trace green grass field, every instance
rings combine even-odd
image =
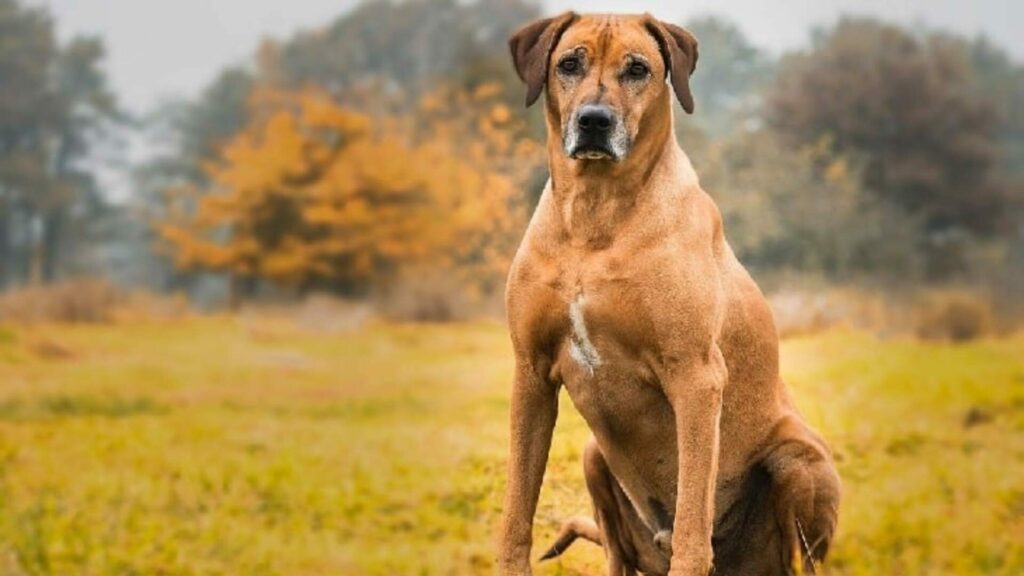
[[[495,322],[442,326],[374,326],[343,335],[303,331],[286,321],[209,318],[101,326],[0,328],[0,575],[40,574],[437,575],[490,574],[504,478],[510,351],[503,327]],[[806,415],[834,446],[844,482],[845,498],[830,573],[839,575],[1024,574],[1024,338],[994,340],[959,346],[878,340],[863,334],[838,332],[786,341],[783,346],[783,371]],[[536,524],[537,546],[548,542],[562,517],[589,511],[578,458],[589,432],[565,400]],[[600,574],[603,566],[599,549],[584,542],[537,574]]]

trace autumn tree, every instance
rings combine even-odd
[[[497,88],[484,85],[471,93],[439,91],[424,97],[416,115],[375,118],[339,105],[324,93],[315,91],[257,93],[253,102],[255,120],[225,146],[221,158],[207,167],[211,188],[202,190],[190,185],[170,192],[171,215],[159,228],[178,266],[228,272],[236,279],[236,289],[259,279],[300,288],[326,288],[345,294],[360,294],[389,282],[401,270],[416,267],[444,268],[485,290],[496,288],[525,217],[518,189],[524,173],[537,155],[537,145],[522,137],[506,105],[496,101]]]
[[[210,189],[204,164],[216,159],[225,142],[254,121],[248,95],[255,90],[299,91],[313,85],[350,109],[373,115],[401,115],[409,118],[419,110],[420,96],[443,84],[469,93],[484,84],[500,86],[504,102],[520,102],[519,82],[508,63],[505,39],[514,28],[539,15],[539,7],[525,0],[480,0],[462,3],[454,0],[373,0],[361,3],[331,21],[283,39],[266,39],[254,53],[251,65],[226,69],[194,99],[169,103],[156,112],[147,124],[151,142],[162,152],[136,171],[136,209],[154,219],[165,219],[162,191],[171,186],[192,188],[196,195]],[[151,276],[161,288],[192,289],[196,275],[161,260]],[[543,127],[534,116],[534,134],[543,135]],[[528,187],[538,188],[540,169]]]

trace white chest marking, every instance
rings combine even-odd
[[[601,365],[602,360],[598,352],[589,338],[584,319],[584,296],[580,293],[569,305],[569,316],[571,324],[571,335],[570,356],[593,377],[595,369]]]

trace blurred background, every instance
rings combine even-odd
[[[686,26],[700,41],[693,116],[676,111],[677,136],[724,215],[728,239],[772,301],[783,341],[783,370],[808,416],[834,445],[848,492],[832,572],[839,574],[1021,574],[1024,559],[1024,230],[1024,6],[1004,1],[687,2],[601,1],[581,5],[559,0],[249,1],[0,0],[0,574],[478,574],[492,570],[491,540],[502,489],[510,353],[501,320],[505,272],[547,176],[542,106],[523,109],[524,90],[511,68],[506,40],[521,24],[562,10],[639,12]],[[538,542],[550,537],[562,517],[587,511],[577,458],[588,433],[566,401],[538,519]],[[601,553],[581,546],[542,574],[597,574]]]

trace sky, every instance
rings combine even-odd
[[[357,4],[358,0],[104,0],[22,0],[27,4],[47,7],[55,17],[61,38],[77,34],[99,34],[108,48],[107,68],[116,92],[130,111],[141,114],[151,109],[168,97],[193,96],[226,65],[247,62],[264,36],[286,37],[298,30],[322,25]],[[776,53],[806,45],[812,26],[830,24],[842,13],[869,14],[911,25],[942,28],[970,35],[983,32],[1012,53],[1016,60],[1024,62],[1024,0],[701,0],[697,1],[595,0],[588,1],[546,0],[543,7],[550,13],[572,8],[582,12],[650,12],[663,19],[681,22],[692,16],[712,13],[732,18],[755,44]]]

